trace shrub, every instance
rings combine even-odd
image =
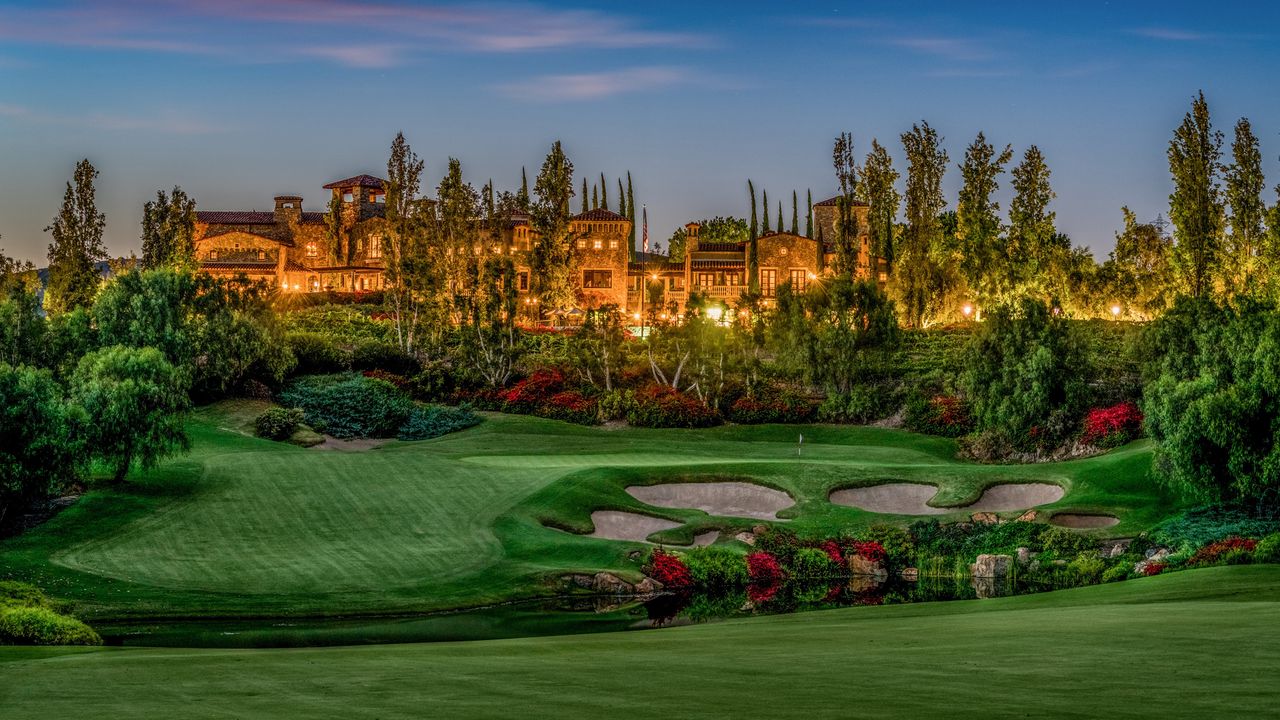
[[[597,406],[600,420],[605,422],[624,419],[634,403],[634,393],[631,391],[615,390],[604,392],[597,400]]]
[[[913,539],[906,529],[890,525],[874,525],[863,534],[863,539],[878,544],[884,549],[885,559],[889,565],[896,567],[904,567],[913,564],[916,549]]]
[[[1260,540],[1255,549],[1255,558],[1258,562],[1273,563],[1280,562],[1280,533],[1273,533]]]
[[[845,567],[845,559],[841,550],[838,544],[831,540],[827,540],[820,545],[820,549],[827,554],[828,558],[839,567]]]
[[[777,559],[768,552],[751,552],[747,557],[747,573],[750,583],[757,585],[773,585],[781,582],[784,576],[782,569]]]
[[[1231,536],[1248,537],[1261,537],[1280,531],[1280,520],[1260,518],[1248,511],[1233,507],[1210,507],[1191,510],[1161,523],[1152,529],[1149,534],[1152,542],[1177,549],[1187,549],[1198,548]]]
[[[884,563],[887,558],[887,554],[884,548],[879,542],[871,541],[857,541],[855,540],[850,542],[845,555],[856,555],[873,562]]]
[[[466,405],[455,407],[431,405],[415,407],[399,430],[396,438],[407,441],[428,439],[441,436],[477,425],[483,420]]]
[[[1103,583],[1109,583],[1128,579],[1130,572],[1130,568],[1128,564],[1122,562],[1107,569],[1102,575],[1101,579]]]
[[[1129,400],[1109,407],[1091,409],[1085,417],[1081,439],[1084,443],[1102,448],[1114,448],[1125,444],[1137,437],[1142,425],[1142,414],[1137,405]]]
[[[446,400],[455,389],[453,374],[448,366],[438,362],[424,363],[421,371],[412,377],[408,388],[412,395],[417,399],[430,402]]]
[[[365,377],[386,381],[403,391],[412,392],[412,383],[404,376],[384,370],[365,370],[360,373]]]
[[[551,397],[565,389],[565,377],[563,372],[556,368],[541,368],[536,370],[526,378],[517,382],[510,388],[501,393],[501,398],[507,411],[517,413],[532,414]]]
[[[395,436],[409,418],[415,408],[411,398],[388,382],[351,374],[311,376],[296,379],[279,394],[280,401],[303,409],[306,422],[318,431],[340,438],[385,438]]]
[[[536,414],[543,417],[571,422],[584,425],[594,425],[598,420],[598,408],[595,400],[584,396],[576,390],[565,390],[551,396],[538,406]]]
[[[62,615],[44,607],[11,607],[0,610],[0,643],[5,644],[40,645],[100,645],[102,641],[98,634],[79,620]]]
[[[636,392],[634,396],[634,404],[627,413],[627,419],[630,424],[642,427],[665,428],[678,427],[685,428],[708,427],[720,423],[719,414],[712,408],[707,407],[693,397],[679,392],[667,386],[650,385]]]
[[[739,398],[732,403],[726,415],[729,421],[742,424],[787,423],[800,423],[809,422],[813,419],[815,412],[813,405],[803,397],[790,393],[771,393],[754,398],[745,396]]]
[[[814,548],[801,548],[795,554],[790,569],[792,577],[804,579],[829,578],[837,574],[837,567],[828,553],[822,549]]]
[[[740,587],[748,583],[748,571],[741,555],[725,548],[708,546],[691,549],[685,556],[685,561],[694,582],[697,586],[708,589],[720,589]]]
[[[43,607],[48,605],[48,598],[39,589],[32,585],[16,581],[0,581],[0,608],[13,607]]]
[[[1148,563],[1142,567],[1141,571],[1144,576],[1148,577],[1157,575],[1163,572],[1168,567],[1167,564],[1158,562],[1154,563]]]
[[[1083,584],[1096,584],[1101,580],[1107,564],[1094,552],[1082,552],[1067,565],[1066,569],[1069,574]]]
[[[688,567],[677,555],[656,548],[651,554],[645,569],[645,574],[662,584],[666,589],[678,589],[690,587],[693,583],[693,578]]]
[[[1188,561],[1188,565],[1212,565],[1225,562],[1229,556],[1243,554],[1250,559],[1258,544],[1256,540],[1237,537],[1231,537],[1207,545],[1198,550]],[[1236,565],[1246,561],[1236,556]]]
[[[967,434],[973,430],[973,422],[968,407],[961,398],[951,395],[938,395],[928,396],[921,394],[914,394],[908,402],[903,417],[903,424],[906,429],[921,433],[953,438],[960,437]]]
[[[418,371],[419,367],[417,360],[403,351],[394,343],[375,341],[367,341],[356,345],[352,353],[351,363],[354,370],[380,370],[402,376],[411,375]]]
[[[1062,558],[1074,557],[1090,551],[1096,550],[1095,542],[1087,536],[1059,527],[1053,527],[1044,531],[1040,538],[1044,551],[1052,553],[1057,557]]]
[[[316,332],[299,331],[286,334],[286,342],[296,360],[294,372],[299,375],[333,373],[349,369],[351,362],[350,354],[342,349],[327,335]]]
[[[1015,450],[1014,442],[1010,438],[1003,430],[993,429],[960,438],[960,447],[961,455],[980,462],[996,462],[1008,458]]]
[[[293,408],[273,407],[260,414],[255,420],[255,429],[257,436],[278,441],[288,440],[304,421],[304,411],[300,408]]]

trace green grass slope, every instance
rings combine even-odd
[[[476,642],[286,650],[232,650],[0,648],[0,704],[6,719],[68,717],[192,718],[393,717],[718,718],[730,717],[985,718],[1229,718],[1274,716],[1280,701],[1280,566],[1218,567],[1083,589],[1005,599],[834,610],[643,632]]]
[[[1121,518],[1116,535],[1147,527],[1177,507],[1147,480],[1150,450],[1141,443],[1099,457],[1065,463],[1028,466],[986,466],[956,461],[952,442],[894,430],[828,426],[725,427],[699,431],[588,428],[535,418],[495,415],[476,428],[436,439],[352,452],[306,449],[251,437],[250,426],[261,405],[235,401],[203,410],[192,422],[193,452],[116,486],[99,487],[40,529],[0,543],[0,576],[31,581],[51,594],[72,601],[84,617],[302,615],[415,611],[477,604],[552,592],[548,579],[565,572],[611,569],[634,577],[640,566],[627,555],[642,544],[579,537],[560,529],[589,532],[591,510],[611,508],[650,513],[686,523],[662,537],[685,541],[700,529],[749,527],[754,521],[717,517],[695,510],[650,508],[623,492],[627,484],[679,479],[745,478],[787,490],[798,502],[784,513],[800,531],[831,534],[877,522],[913,520],[909,517],[878,515],[826,502],[834,488],[899,480],[933,483],[939,487],[938,503],[973,501],[993,482],[1056,482],[1068,491],[1053,509],[1113,512]],[[803,456],[796,457],[797,433],[805,433]]]

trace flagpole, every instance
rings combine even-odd
[[[647,272],[648,250],[648,238],[647,205],[642,205],[642,230],[641,295],[641,338],[647,338],[647,326],[644,305],[647,292],[648,276]]]

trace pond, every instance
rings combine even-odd
[[[751,616],[808,611],[841,607],[958,600],[1042,591],[1054,588],[1013,579],[923,578],[917,583],[895,578],[882,583],[865,576],[850,580],[805,583],[791,582],[765,587],[750,587],[729,592],[668,594],[646,599],[606,597],[577,597],[523,602],[461,611],[397,617],[217,620],[163,620],[94,624],[107,645],[224,648],[274,648],[399,643],[463,641],[654,629]]]

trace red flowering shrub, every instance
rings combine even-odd
[[[845,560],[838,544],[831,540],[827,540],[820,545],[820,549],[827,553],[832,562],[840,566],[845,566]]]
[[[634,426],[661,428],[678,427],[690,428],[711,426],[720,422],[719,414],[715,410],[704,405],[695,397],[681,393],[668,386],[650,385],[636,392],[634,396],[634,402],[627,412],[627,421]]]
[[[887,560],[887,554],[883,546],[878,542],[873,541],[865,542],[855,540],[850,543],[848,549],[849,553],[853,554],[874,562],[883,563]]]
[[[775,584],[783,580],[783,571],[776,558],[767,552],[755,552],[747,555],[748,576],[752,584]]]
[[[731,405],[726,418],[732,422],[743,424],[783,423],[803,423],[812,421],[816,412],[815,406],[804,398],[791,394],[784,393],[754,398],[744,396],[739,398]]]
[[[532,413],[546,400],[564,389],[565,377],[563,372],[555,368],[540,368],[524,379],[517,382],[510,388],[502,392],[501,398],[509,411],[519,413]]]
[[[410,383],[408,379],[401,375],[384,370],[378,369],[366,370],[361,373],[364,377],[382,380],[388,382],[402,390],[407,390]]]
[[[1149,563],[1143,566],[1142,573],[1145,576],[1152,576],[1157,575],[1164,571],[1168,566],[1164,563],[1160,563]]]
[[[666,589],[678,589],[691,587],[694,582],[688,568],[678,555],[659,550],[653,550],[644,573],[663,584]]]
[[[1127,401],[1105,408],[1094,408],[1087,413],[1081,435],[1082,442],[1101,448],[1114,448],[1127,443],[1136,438],[1142,426],[1143,418],[1141,411],[1135,403]]]
[[[596,400],[586,397],[574,390],[567,390],[555,394],[539,405],[535,412],[539,416],[587,425],[595,424],[598,418],[597,405]]]
[[[750,602],[755,605],[760,605],[768,602],[774,598],[781,588],[781,584],[777,581],[772,583],[760,584],[752,583],[747,586],[747,596]]]
[[[1257,546],[1257,540],[1233,536],[1207,545],[1198,550],[1188,561],[1188,565],[1208,565],[1217,564],[1226,560],[1228,555],[1235,553],[1244,553],[1249,554],[1253,553]]]
[[[939,395],[929,397],[918,394],[908,402],[903,419],[904,428],[917,432],[946,437],[959,437],[967,434],[973,430],[974,424],[967,405],[961,398],[951,395]]]

